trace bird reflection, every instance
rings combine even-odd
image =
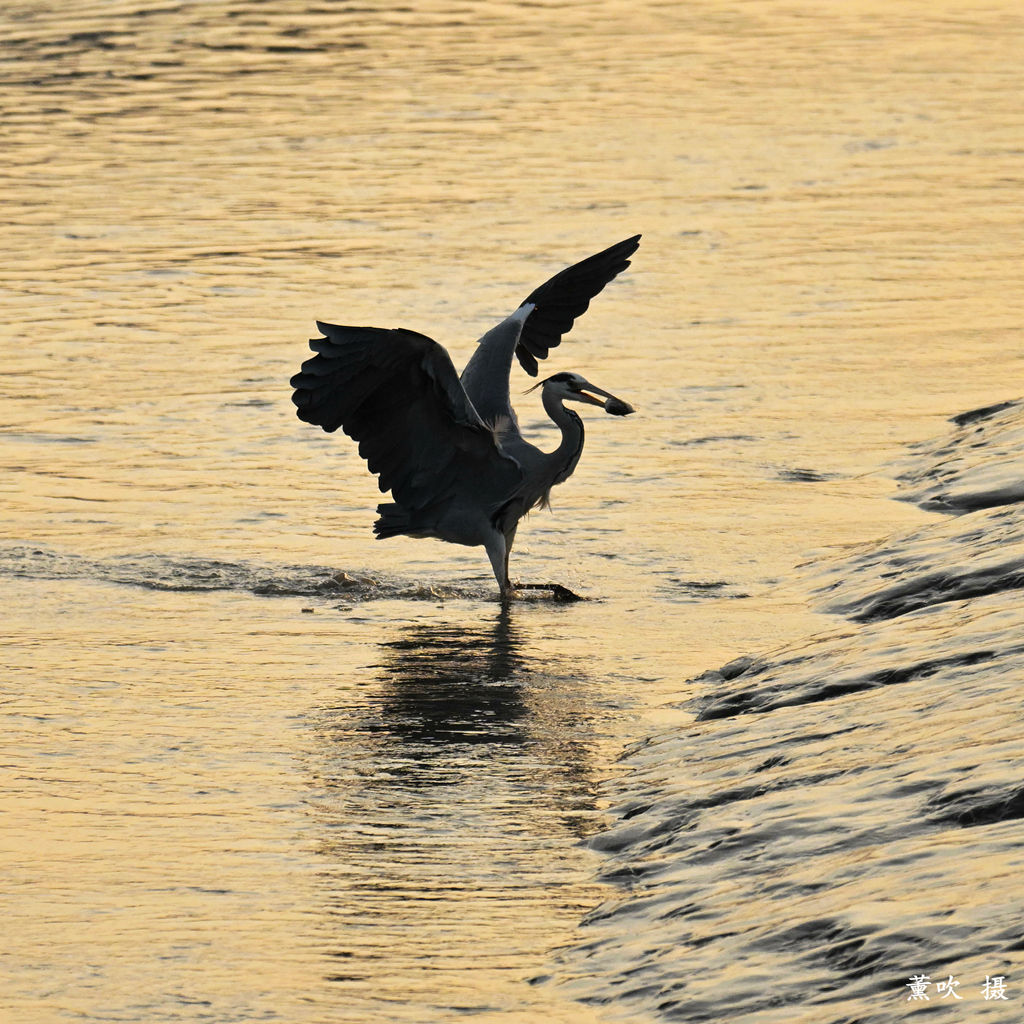
[[[402,822],[402,827],[428,813],[463,821],[467,805],[502,818],[514,804],[517,822],[545,819],[540,831],[563,830],[583,836],[596,809],[596,787],[592,769],[595,741],[593,722],[598,717],[588,680],[573,663],[571,672],[560,672],[550,658],[537,668],[526,653],[528,644],[512,618],[522,608],[504,605],[489,619],[404,623],[379,642],[382,658],[373,668],[371,685],[347,691],[356,701],[324,710],[317,729],[324,741],[324,759],[317,772],[324,786],[322,810],[332,820],[369,823]]]
[[[491,622],[477,626],[429,624],[404,626],[400,636],[381,644],[386,659],[379,666],[383,688],[380,698],[381,719],[387,732],[399,740],[422,743],[521,744],[528,738],[527,720],[529,712],[523,694],[523,678],[527,673],[508,607],[503,607]]]
[[[480,950],[500,950],[500,972],[507,971],[509,936],[545,928],[560,915],[572,921],[597,898],[578,840],[594,831],[598,811],[593,768],[595,705],[587,677],[551,658],[532,668],[528,652],[533,641],[528,617],[512,623],[521,606],[511,605],[487,619],[442,619],[394,625],[380,642],[381,657],[364,684],[339,688],[344,703],[323,709],[318,717],[319,753],[311,765],[315,786],[310,798],[320,862],[315,884],[321,895],[317,938],[339,997],[349,1004],[379,990],[391,993],[447,971],[435,985],[458,988],[465,964],[477,964]]]

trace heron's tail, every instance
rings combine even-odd
[[[390,537],[409,533],[413,526],[409,512],[400,505],[395,503],[382,503],[377,506],[377,511],[380,518],[374,523],[374,532],[378,540]]]

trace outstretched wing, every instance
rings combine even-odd
[[[527,373],[535,377],[538,372],[538,359],[544,359],[587,309],[591,300],[616,276],[630,264],[629,258],[638,248],[641,235],[635,235],[560,272],[534,291],[513,314],[482,337],[461,378],[462,384],[481,417],[491,423],[505,418],[515,424],[515,415],[510,404],[509,379],[514,352]]]
[[[309,341],[315,354],[290,381],[299,418],[331,432],[340,427],[359,444],[359,453],[378,476],[380,491],[391,490],[397,501],[410,509],[421,509],[459,497],[472,496],[478,507],[497,505],[509,498],[523,478],[518,462],[501,451],[491,430],[484,425],[462,387],[447,352],[433,340],[410,330],[339,326],[317,322],[325,337]]]
[[[528,374],[536,376],[538,369],[537,360],[546,358],[550,349],[559,345],[563,335],[570,331],[576,319],[586,311],[591,300],[612,280],[630,265],[630,257],[638,248],[641,236],[637,234],[560,272],[530,294],[524,302],[535,306],[524,325],[514,352]]]

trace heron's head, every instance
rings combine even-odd
[[[594,385],[581,375],[573,372],[559,372],[540,382],[534,387],[542,387],[544,392],[565,401],[575,401],[602,407],[610,414],[623,416],[635,412],[632,406],[608,392]]]

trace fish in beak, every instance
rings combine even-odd
[[[585,380],[573,396],[575,400],[602,407],[610,414],[624,416],[636,412],[633,406]]]

